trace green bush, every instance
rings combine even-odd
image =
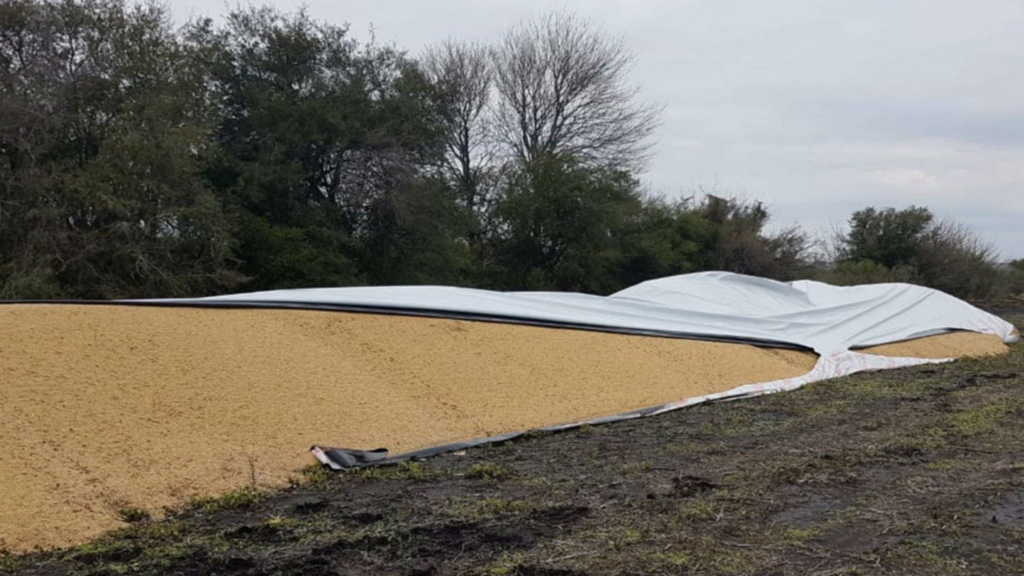
[[[999,286],[999,275],[992,248],[980,240],[975,233],[961,223],[950,221],[936,221],[929,209],[913,206],[903,210],[866,208],[851,215],[849,231],[836,237],[834,251],[836,256],[833,268],[826,276],[832,283],[853,284],[873,282],[911,282],[938,289],[962,298],[985,298],[991,296]]]

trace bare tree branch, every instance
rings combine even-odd
[[[496,134],[512,156],[528,164],[543,155],[568,154],[587,164],[632,169],[640,168],[648,158],[652,134],[659,122],[662,107],[636,102],[637,90],[624,82],[634,59],[620,39],[609,37],[586,21],[568,13],[554,13],[539,20],[525,23],[510,31],[494,52],[495,84],[498,100],[495,112]]]
[[[485,169],[494,157],[491,130],[486,112],[491,102],[492,74],[489,51],[485,46],[448,40],[428,49],[421,62],[424,73],[437,89],[441,100],[441,118],[444,125],[445,154],[443,160],[443,168],[448,178],[453,181],[461,193],[463,204],[473,211],[485,200],[482,188]]]

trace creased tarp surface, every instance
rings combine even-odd
[[[327,307],[436,313],[442,316],[470,317],[611,329],[769,343],[774,342],[808,348],[821,354],[905,340],[959,329],[999,335],[1005,342],[1015,338],[1013,326],[997,317],[940,291],[908,284],[883,284],[841,287],[810,281],[787,283],[723,272],[706,272],[671,277],[645,282],[606,297],[574,293],[530,292],[497,292],[466,288],[434,286],[358,287],[279,290],[191,299],[169,299],[149,302],[242,305],[323,306]]]
[[[858,354],[855,349],[961,330],[997,335],[1007,344],[1020,338],[1013,325],[968,303],[936,290],[908,284],[885,284],[839,287],[812,281],[786,283],[723,272],[705,272],[647,281],[606,297],[572,293],[530,292],[497,292],[455,287],[419,286],[328,288],[269,291],[194,299],[143,301],[153,303],[237,306],[259,306],[378,311],[570,327],[807,348],[820,354],[814,370],[798,378],[745,385],[719,394],[681,399],[677,402],[588,421],[559,424],[543,429],[558,430],[574,426],[653,415],[703,402],[791,390],[809,383],[864,371],[915,365],[937,361]],[[388,457],[385,450],[364,451],[314,447],[313,452],[321,462],[334,468],[372,465],[433,454],[515,437],[520,431]]]

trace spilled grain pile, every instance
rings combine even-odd
[[[1001,339],[995,335],[970,332],[954,332],[925,338],[875,346],[857,350],[862,353],[894,357],[905,357],[935,359],[965,357],[978,357],[1005,353],[1008,349]]]
[[[215,494],[250,484],[279,485],[312,460],[306,449],[314,442],[365,448],[384,446],[398,452],[458,440],[588,418],[730,389],[738,385],[798,376],[810,371],[815,361],[813,354],[740,345],[463,321],[311,311],[199,309],[106,306],[0,305],[0,494],[0,547],[16,550],[77,543],[120,524],[116,511],[134,506],[156,512],[195,496]],[[971,353],[996,353],[1006,348],[998,339],[968,335],[980,339]],[[900,345],[885,347],[893,355],[928,355],[928,343],[919,340],[910,352],[900,352]]]

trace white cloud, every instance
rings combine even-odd
[[[899,168],[895,169],[867,172],[863,178],[870,183],[876,183],[886,187],[904,190],[915,190],[923,188],[932,189],[936,188],[938,184],[938,177],[933,174],[928,174],[920,170]]]

